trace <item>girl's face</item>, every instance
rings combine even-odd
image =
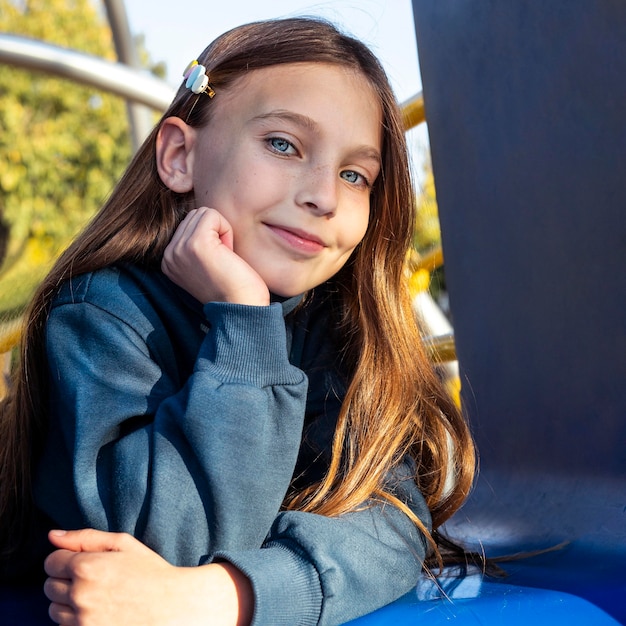
[[[369,221],[371,187],[380,172],[382,132],[382,114],[375,92],[361,74],[331,64],[300,63],[274,66],[250,72],[207,104],[213,108],[209,125],[196,131],[190,160],[196,206],[207,206],[218,210],[231,225],[234,233],[234,251],[258,272],[272,293],[287,297],[302,293],[327,280],[339,271],[365,234]]]

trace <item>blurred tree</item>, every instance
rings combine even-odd
[[[125,104],[122,99],[69,81],[0,64],[0,254],[0,317],[5,319],[21,312],[33,290],[43,276],[53,259],[100,206],[130,158],[131,153]],[[103,16],[89,0],[0,0],[0,31],[27,36],[112,60],[115,56],[110,30]]]
[[[414,234],[414,246],[417,251],[422,254],[427,252],[440,245],[441,241],[441,237],[439,221],[434,178],[431,164],[429,159],[425,159],[424,164],[423,181],[417,197],[417,215]]]
[[[413,246],[418,256],[426,255],[441,246],[441,235],[434,177],[430,158],[424,158],[424,168],[422,181],[417,196],[417,212],[414,233]],[[442,308],[446,314],[450,314],[447,302],[446,292],[445,273],[443,265],[431,271],[427,285],[431,294]],[[422,288],[426,288],[423,278],[420,282]]]

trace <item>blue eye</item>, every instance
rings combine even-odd
[[[340,175],[343,179],[352,184],[361,184],[365,186],[369,186],[369,181],[361,174],[355,171],[351,170],[341,171]]]
[[[283,154],[287,154],[292,153],[296,150],[291,142],[290,142],[283,138],[277,137],[273,137],[268,140],[271,147],[277,152]]]

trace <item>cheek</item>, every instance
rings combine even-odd
[[[368,229],[369,221],[369,210],[361,215],[350,220],[346,226],[344,242],[346,244],[346,248],[354,249],[363,239]]]
[[[218,140],[216,143],[203,146],[203,150],[198,155],[193,165],[194,169],[194,188],[197,201],[216,208],[226,190],[234,189],[233,180],[237,175],[234,165],[235,161],[231,150],[222,146]]]

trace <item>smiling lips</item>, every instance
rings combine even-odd
[[[299,251],[311,254],[320,252],[327,246],[323,241],[314,235],[295,229],[279,226],[267,224],[268,228],[291,247]]]

